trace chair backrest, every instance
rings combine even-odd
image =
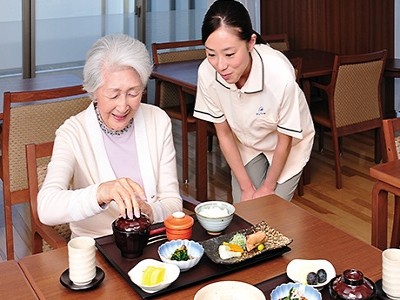
[[[44,90],[24,92],[4,92],[4,102],[2,146],[3,188],[6,227],[7,249],[7,258],[13,258],[12,214],[11,213],[12,205],[29,201],[29,197],[26,162],[25,155],[25,145],[31,143],[40,143],[54,140],[56,130],[65,120],[83,110],[90,104],[91,100],[87,96],[81,85],[77,86],[67,87]]]
[[[261,35],[261,37],[264,41],[266,43],[269,45],[273,48],[280,51],[286,51],[290,50],[290,46],[288,37],[287,33],[280,33],[276,34],[271,34]]]
[[[159,43],[152,43],[152,49],[153,63],[156,65],[166,63],[181,61],[197,60],[204,59],[206,56],[205,50],[201,40],[190,40],[186,41],[182,41]],[[179,106],[179,92],[176,86],[169,83],[156,80],[155,101],[155,105],[165,108]]]
[[[330,109],[332,122],[336,128],[345,128],[349,126],[358,126],[362,128],[362,131],[366,131],[368,126],[372,129],[381,126],[382,118],[381,101],[381,91],[382,79],[386,58],[386,50],[365,54],[338,56],[335,57],[331,81],[328,88],[328,92],[330,100]]]
[[[43,252],[63,246],[65,246],[71,235],[69,224],[62,224],[54,226],[48,226],[41,223],[38,216],[37,207],[37,196],[40,189],[46,176],[48,164],[51,158],[54,143],[54,141],[37,144],[30,144],[26,145],[26,156],[28,180],[28,185],[30,201],[31,231],[32,229],[32,254]]]
[[[385,141],[386,149],[387,160],[390,161],[398,160],[400,157],[400,118],[393,118],[391,119],[385,119],[382,124],[384,136]]]

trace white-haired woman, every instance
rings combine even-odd
[[[88,53],[83,73],[84,77],[84,87],[93,101],[86,110],[69,119],[57,130],[52,157],[45,180],[38,196],[38,213],[42,222],[49,225],[64,223],[70,223],[72,236],[84,235],[96,237],[112,233],[111,224],[119,216],[139,216],[140,211],[148,215],[153,222],[160,222],[173,212],[182,210],[182,200],[180,196],[177,177],[175,151],[172,134],[170,118],[158,107],[141,103],[141,99],[151,73],[152,66],[148,52],[143,43],[126,35],[117,34],[105,36],[96,41]]]

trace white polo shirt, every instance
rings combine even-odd
[[[237,138],[238,146],[244,165],[260,153],[264,154],[271,163],[277,142],[277,131],[293,137],[291,150],[284,168],[277,183],[283,183],[301,171],[309,159],[312,148],[315,131],[307,102],[303,92],[296,82],[293,67],[288,59],[280,52],[266,45],[256,45],[251,53],[252,57],[252,67],[248,79],[242,88],[238,89],[235,84],[229,84],[220,76],[206,58],[200,65],[198,71],[198,81],[194,116],[213,123],[220,123],[226,120]]]

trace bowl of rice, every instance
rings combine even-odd
[[[195,207],[195,211],[197,219],[203,228],[211,235],[219,235],[228,227],[232,220],[235,212],[235,207],[231,204],[227,202],[221,201],[207,201],[199,204]]]

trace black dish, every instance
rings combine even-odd
[[[200,242],[204,249],[205,254],[216,264],[221,264],[230,265],[240,263],[244,261],[248,260],[260,255],[267,254],[271,251],[283,248],[289,245],[292,241],[292,240],[273,228],[268,225],[264,220],[254,226],[237,231],[238,232],[233,232],[213,238]],[[218,249],[220,245],[224,242],[228,242],[236,233],[241,233],[247,235],[257,231],[264,231],[267,237],[267,241],[263,250],[259,250],[255,249],[249,252],[245,251],[241,257],[235,257],[225,260],[220,258]]]
[[[105,273],[104,272],[100,267],[96,267],[96,274],[93,280],[89,283],[85,285],[76,285],[70,280],[69,275],[69,269],[65,270],[60,277],[60,282],[63,286],[72,290],[85,290],[92,289],[96,287],[103,281],[105,277]]]
[[[382,279],[379,280],[375,282],[375,283],[377,290],[377,298],[380,299],[387,300],[391,300],[393,299],[389,298],[383,290],[382,285]]]

